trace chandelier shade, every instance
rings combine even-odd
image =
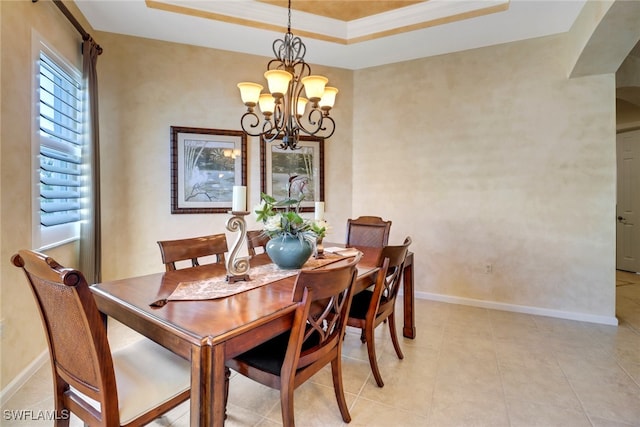
[[[289,82],[292,80],[293,76],[292,74],[286,71],[278,70],[270,70],[264,73],[264,77],[267,79],[269,91],[274,98],[280,98],[284,96],[287,92],[289,86]]]
[[[260,94],[258,103],[261,111],[266,116],[270,116],[274,113],[275,107],[275,99],[269,92],[264,94]]]
[[[325,87],[322,97],[319,102],[319,107],[323,110],[327,109],[328,110],[332,108],[335,102],[335,99],[338,92],[338,89],[334,87]]]
[[[313,102],[319,101],[324,93],[325,86],[328,81],[328,77],[320,76],[315,75],[302,78],[301,81],[304,86],[307,97]]]
[[[248,106],[255,106],[259,99],[260,93],[264,86],[255,83],[247,82],[242,82],[237,85],[240,90],[241,94],[241,98],[244,104]]]
[[[338,88],[326,86],[329,78],[319,75],[312,75],[310,66],[304,61],[306,47],[300,38],[293,35],[291,31],[291,1],[289,1],[288,12],[288,27],[283,39],[274,40],[272,47],[275,57],[267,65],[267,70],[264,75],[268,92],[262,92],[264,85],[251,82],[242,82],[238,84],[242,101],[247,108],[241,119],[241,125],[244,132],[251,136],[259,136],[266,143],[281,140],[279,148],[296,150],[300,134],[330,139],[335,130],[335,122],[329,114],[334,105]],[[263,117],[261,119],[256,112],[256,106]]]

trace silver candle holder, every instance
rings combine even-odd
[[[249,257],[238,257],[238,253],[242,245],[242,243],[246,241],[246,223],[244,216],[248,215],[249,211],[230,211],[231,217],[227,220],[226,227],[228,231],[235,232],[240,231],[233,245],[226,262],[226,266],[227,274],[226,279],[230,284],[239,281],[251,281],[250,277],[248,273],[250,268],[249,261]]]

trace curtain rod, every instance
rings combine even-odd
[[[61,0],[52,0],[53,2],[76,29],[81,35],[84,41],[89,40],[94,42],[98,51],[98,55],[102,53],[102,49],[92,38],[86,31]],[[32,0],[32,4],[38,2],[38,0]]]

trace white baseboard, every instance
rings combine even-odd
[[[7,402],[41,367],[49,361],[49,357],[48,350],[46,350],[37,357],[15,378],[3,389],[0,392],[0,406],[4,407]]]
[[[614,316],[604,316],[585,313],[571,312],[535,307],[481,300],[424,292],[415,292],[415,297],[419,299],[423,299],[463,305],[528,314],[550,317],[594,323],[614,326],[618,326],[618,319]]]

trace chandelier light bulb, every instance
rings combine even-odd
[[[260,110],[264,116],[268,118],[274,113],[275,107],[275,98],[269,93],[264,93],[259,95],[259,102],[258,100]]]
[[[263,86],[256,83],[248,82],[242,82],[237,84],[237,86],[240,90],[242,102],[249,107],[253,107],[257,104],[261,90],[263,89]]]
[[[339,92],[337,88],[333,87],[328,87],[327,85],[319,103],[320,108],[324,111],[329,111],[333,107],[337,93]]]
[[[303,83],[305,90],[307,96],[311,102],[316,103],[319,101],[324,93],[326,83],[328,82],[328,78],[322,76],[316,75],[313,75],[302,78],[301,82]]]
[[[289,85],[289,83],[293,77],[291,73],[281,70],[270,70],[266,72],[265,71],[264,76],[268,82],[269,91],[273,96],[275,98],[282,98],[287,92]]]

